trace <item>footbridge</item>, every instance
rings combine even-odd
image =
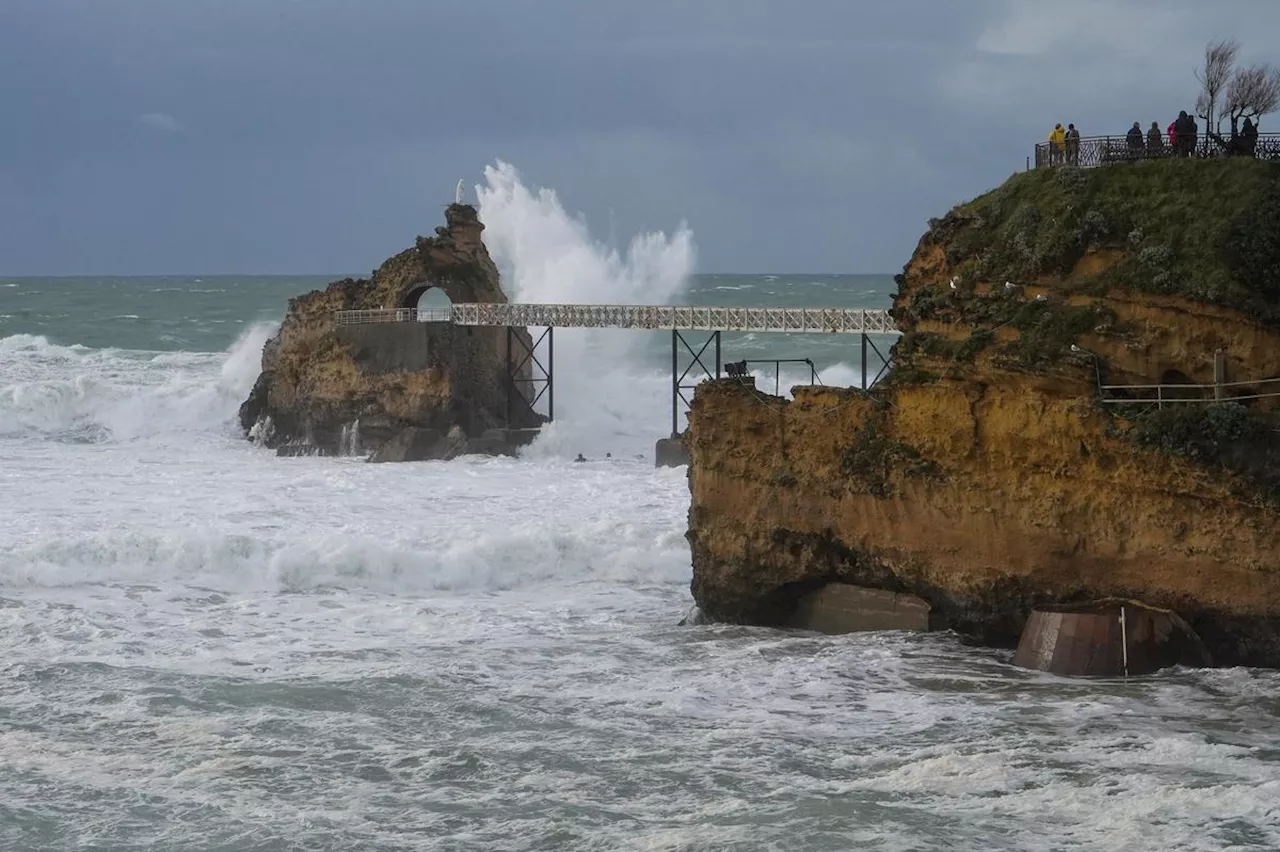
[[[817,307],[725,307],[594,304],[457,303],[450,308],[402,308],[337,311],[337,325],[410,322],[445,323],[461,326],[506,327],[511,390],[524,386],[522,397],[531,407],[546,397],[549,418],[554,419],[554,329],[559,328],[623,329],[671,332],[672,378],[672,438],[679,437],[678,418],[682,406],[689,405],[688,393],[704,378],[746,377],[751,361],[723,362],[720,334],[726,332],[857,335],[861,349],[862,388],[868,389],[884,376],[891,365],[885,337],[900,334],[888,310]],[[530,347],[515,329],[543,328]],[[769,359],[773,365],[798,360],[808,364],[812,383],[819,381],[811,360],[803,359]],[[869,368],[872,353],[878,366],[873,373]]]

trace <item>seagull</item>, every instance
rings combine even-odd
[[[1075,344],[1070,345],[1070,350],[1074,353],[1078,353],[1082,351],[1080,347]]]
[[[954,291],[958,289],[957,284],[957,280],[954,276],[950,280],[950,289]]]
[[[1040,302],[1048,300],[1046,294],[1041,294],[1036,296],[1035,301]]]
[[[1007,281],[1006,280],[1005,285],[1006,290],[1012,291],[1012,290],[1016,289],[1016,285],[1011,282]]]

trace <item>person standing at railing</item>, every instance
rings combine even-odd
[[[1240,133],[1240,139],[1242,148],[1245,155],[1252,157],[1256,156],[1256,152],[1259,134],[1256,126],[1250,118],[1245,118],[1243,126]]]
[[[1064,144],[1065,140],[1065,131],[1060,123],[1056,123],[1048,138],[1049,148],[1050,165],[1056,165],[1062,162]]]
[[[1139,122],[1135,121],[1129,130],[1126,137],[1130,160],[1138,160],[1143,157],[1144,149],[1144,136]]]
[[[1168,144],[1171,154],[1177,156],[1177,120],[1169,123],[1167,130]]]
[[[1178,157],[1189,157],[1194,156],[1198,127],[1194,119],[1189,116],[1186,111],[1181,111],[1174,124],[1174,128],[1176,136],[1175,149]]]
[[[1158,122],[1153,121],[1146,135],[1146,154],[1149,159],[1157,159],[1162,157],[1164,153],[1164,146],[1163,135],[1158,125]]]
[[[1080,135],[1073,123],[1069,123],[1065,136],[1065,148],[1066,160],[1069,165],[1075,166],[1079,166],[1080,140]]]

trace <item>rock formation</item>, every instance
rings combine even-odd
[[[447,227],[437,228],[435,237],[417,239],[415,246],[387,260],[369,279],[346,279],[291,300],[280,330],[264,347],[261,375],[239,413],[245,432],[288,453],[374,451],[398,436],[398,449],[383,456],[405,461],[438,455],[432,448],[453,454],[458,451],[457,429],[468,439],[479,439],[487,430],[536,428],[544,419],[532,412],[520,385],[509,382],[506,328],[458,327],[446,322],[396,322],[336,325],[337,310],[413,308],[426,290],[438,286],[453,302],[506,302],[496,269],[481,239],[483,227],[473,206],[453,204],[446,211]],[[474,443],[489,451],[498,446],[491,437]],[[510,406],[513,422],[507,423],[508,391],[518,394]],[[515,330],[525,347],[532,345],[526,330]],[[440,440],[428,441],[416,430],[428,430]],[[453,430],[454,440],[440,439]]]
[[[800,599],[831,581],[918,595],[932,606],[932,627],[953,629],[980,642],[1013,647],[1031,609],[1115,597],[1174,610],[1198,632],[1216,663],[1280,666],[1280,430],[1274,397],[1231,402],[1158,403],[1153,389],[1102,391],[1100,385],[1230,382],[1216,393],[1246,397],[1279,390],[1280,338],[1280,166],[1232,160],[1154,162],[1093,170],[1055,169],[1018,174],[1003,186],[933,222],[899,279],[893,314],[904,334],[894,348],[894,370],[874,391],[796,388],[793,402],[760,393],[748,382],[730,379],[702,384],[695,395],[688,432],[694,598],[713,619],[787,625]],[[1190,388],[1177,396],[1215,396],[1214,389]]]

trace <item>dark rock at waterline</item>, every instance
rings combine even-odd
[[[368,460],[373,463],[406,462],[452,459],[464,455],[483,455],[494,456],[514,454],[518,448],[527,444],[538,434],[538,430],[520,430],[488,429],[480,437],[470,438],[459,428],[454,426],[446,435],[435,429],[416,427],[407,427],[400,430],[374,452]]]
[[[437,452],[445,437],[439,430],[419,427],[409,427],[401,430],[393,437],[381,445],[367,460],[374,463],[421,461],[439,458]]]
[[[701,626],[711,624],[712,620],[707,617],[697,606],[694,606],[685,617],[678,622],[678,626]]]
[[[249,396],[239,408],[238,417],[243,431],[247,434],[264,416],[267,410],[268,398],[268,391],[272,378],[270,371],[265,371],[260,374],[250,392]]]

